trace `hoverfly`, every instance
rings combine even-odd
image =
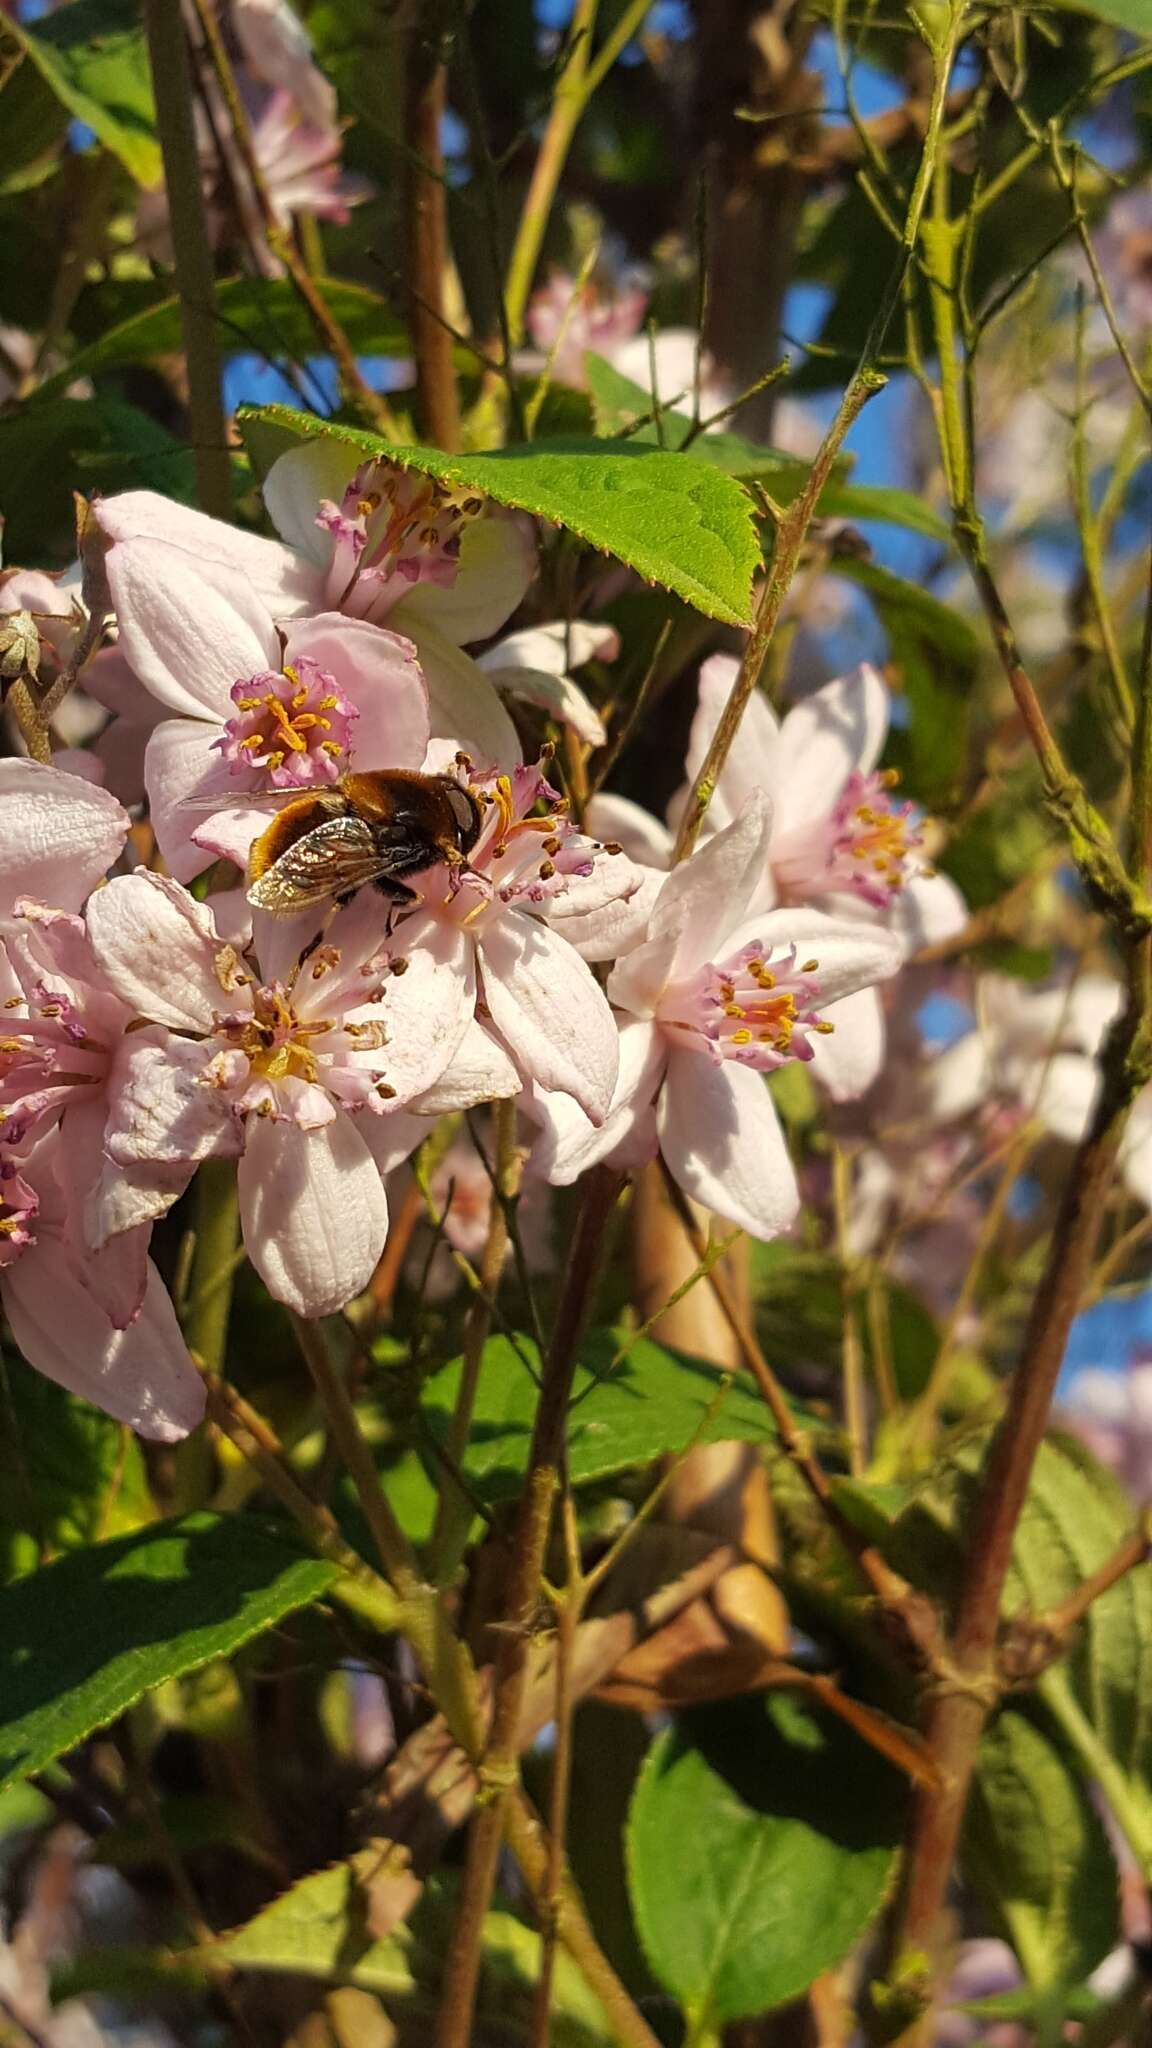
[[[330,787],[290,799],[253,843],[249,855],[247,900],[255,907],[284,916],[323,906],[341,907],[364,886],[374,886],[396,906],[419,899],[405,878],[439,864],[459,869],[476,843],[484,820],[481,805],[473,793],[450,775],[391,770],[347,775]]]

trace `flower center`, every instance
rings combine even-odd
[[[323,500],[315,523],[333,536],[334,556],[329,583],[330,602],[360,614],[382,615],[414,585],[423,581],[450,587],[456,579],[464,526],[484,511],[484,499],[464,488],[452,489],[432,478],[383,462],[361,464],[339,503]]]
[[[886,909],[916,871],[915,861],[923,840],[915,805],[908,800],[897,804],[890,793],[899,778],[891,770],[866,774],[854,770],[831,814],[817,826],[789,834],[772,857],[780,892],[794,899],[842,891],[852,892],[877,909]]]
[[[6,1144],[20,1144],[34,1124],[62,1113],[70,1090],[103,1081],[108,1065],[108,1048],[92,1036],[80,1008],[62,992],[41,986],[33,990],[30,1004],[21,997],[10,997],[0,1013],[0,1135]]]
[[[35,1238],[34,1225],[39,1206],[39,1198],[36,1192],[22,1177],[12,1162],[0,1159],[0,1269],[12,1263]]]
[[[307,656],[278,672],[265,671],[233,685],[230,695],[237,711],[213,746],[228,764],[233,777],[245,770],[262,770],[273,788],[307,787],[334,782],[347,769],[352,727],[359,714],[332,676]]]
[[[816,1013],[820,984],[813,978],[819,962],[810,959],[797,969],[795,947],[775,959],[755,940],[724,961],[707,963],[694,975],[665,989],[658,1016],[665,1030],[697,1051],[705,1051],[715,1063],[729,1058],[762,1071],[772,1071],[790,1058],[811,1059],[814,1053],[807,1033],[830,1034],[835,1027]]]
[[[254,990],[252,1015],[224,1021],[219,1034],[247,1059],[251,1076],[272,1082],[290,1078],[316,1083],[319,1073],[319,1063],[310,1041],[331,1031],[328,1019],[306,1024],[299,1020],[282,989],[262,986]]]

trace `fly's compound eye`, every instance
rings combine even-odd
[[[468,791],[457,784],[449,783],[447,787],[447,799],[456,823],[461,843],[468,847],[474,842],[479,830],[480,814],[475,800]]]

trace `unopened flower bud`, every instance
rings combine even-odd
[[[35,680],[39,668],[41,652],[41,640],[35,620],[29,611],[22,609],[0,615],[0,688],[20,679]]]

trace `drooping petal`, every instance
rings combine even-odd
[[[431,1133],[434,1127],[434,1119],[403,1110],[381,1117],[362,1117],[357,1128],[369,1150],[381,1176],[386,1176],[407,1160],[415,1150]]]
[[[238,1178],[243,1237],[248,1256],[273,1297],[307,1318],[336,1312],[365,1288],[384,1248],[388,1225],[387,1201],[379,1169],[352,1119],[341,1112],[324,1128],[306,1132],[290,1121],[250,1117]]]
[[[631,800],[611,792],[597,794],[588,805],[585,815],[585,829],[602,842],[617,842],[634,862],[660,870],[668,870],[673,848],[673,836],[666,825]]]
[[[50,766],[23,759],[0,760],[0,799],[5,827],[0,835],[0,914],[8,913],[21,896],[30,896],[61,909],[76,911],[122,852],[130,821],[118,802],[100,787]]]
[[[117,544],[108,555],[108,576],[120,630],[120,645],[140,681],[163,704],[180,716],[227,720],[233,712],[229,691],[236,682],[280,666],[280,644],[268,606],[243,572],[215,561],[202,566],[191,554],[166,542],[141,539]]]
[[[432,738],[446,740],[468,752],[480,773],[490,770],[509,771],[520,763],[521,751],[516,730],[491,681],[474,661],[450,640],[425,624],[419,629],[418,652],[428,690]]]
[[[471,521],[463,531],[458,573],[452,585],[438,586],[430,582],[420,583],[389,612],[389,624],[420,642],[429,628],[459,647],[492,636],[519,605],[537,570],[536,548],[530,521],[496,511]]]
[[[774,759],[773,793],[777,806],[776,828],[781,835],[831,810],[852,771],[867,773],[876,765],[886,737],[889,719],[889,697],[878,671],[863,663],[843,677],[836,678],[793,707],[781,723]]]
[[[607,736],[603,722],[586,694],[571,677],[554,675],[549,672],[521,667],[490,667],[488,672],[500,693],[542,710],[554,723],[568,726],[590,747],[603,746]]]
[[[502,637],[497,644],[477,657],[479,665],[494,673],[509,668],[524,668],[542,671],[559,677],[595,658],[611,661],[619,654],[620,636],[613,626],[581,620],[552,622],[523,628]]]
[[[732,1061],[714,1065],[703,1055],[675,1048],[671,1053],[658,1108],[660,1148],[672,1174],[689,1197],[760,1239],[772,1239],[790,1227],[799,1210],[799,1191],[787,1147],[763,1076]]]
[[[812,1040],[814,1051],[812,1073],[835,1102],[852,1101],[865,1093],[877,1079],[884,1063],[886,1038],[883,1006],[875,987],[863,987],[842,998],[821,1014],[835,1027],[831,1035]]]
[[[434,1083],[413,1101],[413,1107],[426,1117],[459,1112],[481,1103],[509,1097],[520,1092],[521,1080],[513,1062],[495,1037],[472,1016],[452,1058]]]
[[[195,835],[205,827],[211,814],[205,810],[202,799],[210,793],[218,795],[222,812],[236,800],[226,767],[212,749],[215,727],[204,719],[168,718],[157,724],[149,737],[145,753],[144,778],[149,800],[150,817],[161,853],[174,879],[187,883],[211,863],[214,855],[196,842]],[[271,811],[253,812],[256,829],[268,823]]]
[[[164,496],[144,491],[124,493],[100,501],[97,514],[100,527],[114,542],[153,540],[169,543],[187,552],[197,562],[219,564],[243,574],[277,619],[318,609],[322,586],[315,570],[289,547],[211,517]]]
[[[211,1031],[216,1011],[245,1008],[243,989],[226,990],[217,970],[221,948],[210,913],[175,882],[143,869],[129,876],[117,878],[93,896],[88,907],[88,926],[93,948],[110,986],[135,1013],[176,1030]]]
[[[645,1020],[629,1019],[620,1024],[618,1080],[608,1114],[600,1128],[594,1126],[571,1096],[535,1088],[528,1111],[541,1127],[531,1158],[532,1171],[555,1185],[569,1185],[589,1167],[611,1156],[619,1165],[634,1169],[655,1156],[657,1145],[656,1097],[667,1059],[666,1043],[658,1028]]]
[[[124,1330],[115,1330],[92,1293],[90,1265],[54,1236],[43,1236],[3,1273],[0,1292],[14,1340],[30,1366],[151,1440],[173,1442],[187,1435],[203,1417],[205,1387],[185,1348],[168,1294],[155,1268],[149,1262],[144,1300],[137,1318]]]
[[[353,739],[354,758],[351,764],[357,771],[386,767],[419,768],[424,758],[429,736],[428,691],[412,644],[397,633],[338,613],[326,612],[295,624],[288,633],[286,661],[307,655],[332,677],[358,710]]]
[[[650,918],[649,938],[618,964],[606,985],[611,1002],[638,1015],[651,1014],[670,978],[685,976],[724,951],[727,934],[741,924],[764,872],[771,829],[771,809],[762,791],[754,791],[741,815],[666,876]]]
[[[540,922],[511,909],[483,929],[479,935],[483,996],[492,1020],[523,1074],[541,1085],[573,1096],[593,1122],[600,1123],[609,1110],[618,1069],[618,1035],[609,1005],[591,972],[569,944]]]

